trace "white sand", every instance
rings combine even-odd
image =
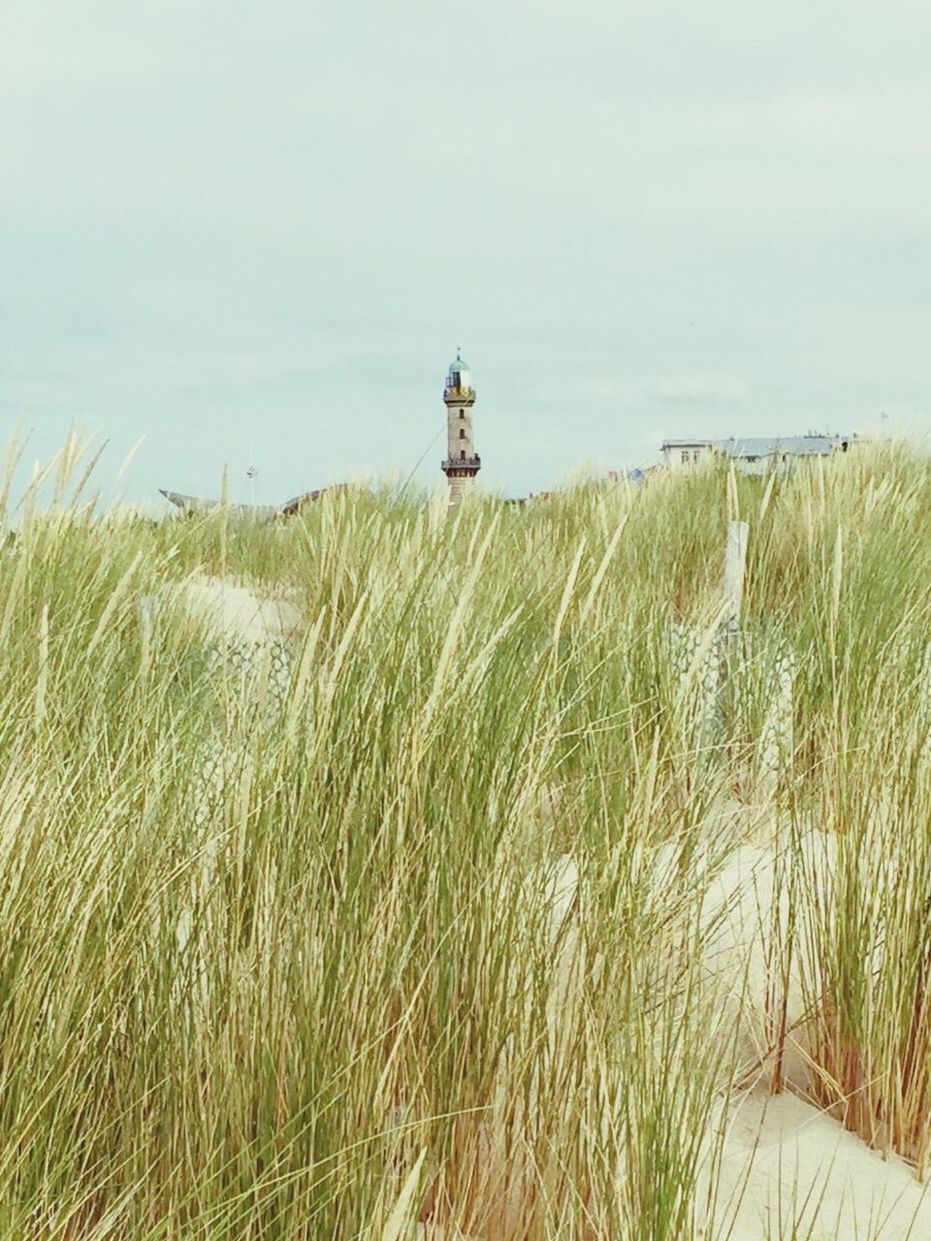
[[[746,844],[735,848],[710,883],[701,915],[709,939],[704,960],[709,973],[718,980],[735,1007],[742,1006],[743,1013],[738,1052],[750,1070],[768,1057],[764,1001],[769,987],[782,982],[774,977],[775,963],[785,959],[789,933],[788,877],[771,847]],[[813,960],[815,947],[810,941],[812,923],[804,915],[796,920],[795,936],[785,994],[788,1034],[783,1063],[784,1079],[802,1092],[807,1088],[804,1017],[806,1006],[799,962]],[[795,900],[801,908],[814,892],[824,894],[831,879],[835,861],[835,841],[820,831],[810,830],[799,839],[796,857],[807,878],[805,884],[796,886]]]
[[[729,1241],[766,1241],[768,1237],[816,1241],[924,1241],[931,1236],[931,1189],[918,1184],[910,1167],[894,1156],[888,1162],[831,1118],[789,1093],[771,1097],[756,1091],[741,1098],[733,1108],[722,1161],[718,1211],[734,1224]],[[727,1236],[727,1226],[708,1233],[709,1238]]]
[[[731,1241],[754,1241],[798,1237],[807,1241],[898,1241],[931,1238],[931,1193],[916,1181],[913,1170],[897,1156],[887,1161],[838,1122],[793,1093],[770,1094],[761,1086],[735,1098],[729,1120],[721,1170],[719,1209],[730,1199]],[[705,962],[737,1003],[744,996],[745,1013],[739,1050],[748,1066],[764,1055],[764,998],[769,978],[769,954],[787,934],[786,879],[770,846],[744,845],[735,849],[709,887],[704,914],[714,928]],[[806,1089],[804,1013],[805,1005],[798,961],[811,959],[813,946],[807,942],[809,920],[803,916],[798,922],[794,964],[787,983],[787,1018],[795,1033],[789,1035],[784,1065],[785,1079],[800,1092]],[[795,856],[807,879],[795,896],[802,902],[814,892],[825,896],[835,864],[835,839],[814,829],[801,836]],[[719,1226],[707,1236],[723,1238],[729,1234]]]
[[[262,596],[232,579],[226,579],[195,572],[181,582],[165,588],[158,595],[142,596],[138,602],[140,619],[147,623],[168,611],[177,609],[209,626],[218,638],[232,644],[261,645],[278,642],[297,637],[302,630],[303,618],[293,599],[282,596]]]
[[[222,636],[234,641],[262,643],[277,641],[296,636],[300,631],[302,620],[300,612],[293,602],[281,597],[261,598],[250,590],[227,579],[197,575],[190,576],[178,589],[177,600],[191,613],[206,621]]]

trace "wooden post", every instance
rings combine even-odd
[[[726,607],[724,623],[726,632],[734,635],[739,627],[748,541],[749,523],[742,521],[729,521],[728,526],[724,578],[724,595]]]
[[[741,613],[749,527],[747,522],[729,519],[725,555],[723,590],[723,615],[717,645],[720,686],[716,699],[717,718],[719,735],[727,741],[730,737],[734,713],[736,708],[735,696],[740,692],[741,677],[737,676],[745,654],[739,639]],[[727,750],[730,757],[735,757],[729,744]]]

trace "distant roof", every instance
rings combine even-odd
[[[229,504],[229,510],[237,516],[248,517],[261,521],[269,521],[280,516],[291,516],[297,514],[305,504],[318,500],[326,492],[343,490],[349,484],[342,483],[309,491],[291,499],[280,505]],[[214,499],[205,499],[163,489],[159,492],[171,503],[186,513],[205,513],[220,507],[221,501]]]
[[[197,497],[162,489],[159,492],[171,503],[185,512],[192,513],[203,513],[208,512],[220,506],[220,500]],[[229,510],[237,515],[254,517],[260,520],[270,519],[278,513],[278,506],[267,505],[229,504]]]
[[[755,437],[718,441],[715,446],[725,455],[736,458],[760,457],[785,454],[794,456],[823,455],[831,452],[845,440],[851,440],[851,436],[829,435],[807,435],[803,436],[771,437]]]
[[[663,440],[662,449],[711,447],[726,456],[734,458],[754,458],[785,454],[794,456],[823,455],[833,451],[845,442],[851,442],[856,436],[844,435],[806,435],[802,436],[732,438],[726,439],[681,439]]]
[[[291,516],[299,513],[303,506],[317,500],[326,493],[344,490],[350,485],[346,483],[338,483],[303,493],[279,506],[276,511],[280,516]]]
[[[456,359],[450,364],[449,371],[451,373],[459,373],[470,369],[467,362],[460,357],[458,353]]]

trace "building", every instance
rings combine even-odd
[[[472,411],[476,396],[468,366],[457,350],[457,357],[450,365],[443,397],[447,412],[447,456],[440,465],[448,480],[450,505],[458,503],[473,486],[475,478],[481,466],[481,460],[474,450]]]
[[[307,505],[318,500],[324,495],[346,489],[351,484],[341,483],[306,492],[280,505],[230,504],[225,507],[233,516],[260,522],[271,521],[278,518],[295,516]],[[223,501],[202,498],[160,489],[160,493],[172,504],[188,515],[205,514],[221,507]]]
[[[204,515],[223,506],[223,501],[216,499],[210,499],[179,493],[165,489],[160,489],[160,494],[173,505],[179,509],[186,515]],[[229,503],[225,507],[233,517],[263,521],[273,520],[279,513],[275,505],[256,505],[237,503]]]
[[[734,438],[717,440],[705,439],[679,439],[663,441],[662,448],[664,465],[677,470],[719,458],[730,460],[745,473],[764,472],[768,469],[787,464],[795,459],[830,456],[836,452],[846,452],[856,439],[855,435],[808,434],[801,436]]]
[[[713,441],[707,440],[665,440],[662,445],[662,452],[664,464],[668,467],[677,469],[696,464],[710,459],[713,454]]]

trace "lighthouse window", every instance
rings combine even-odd
[[[459,437],[461,439],[465,439],[466,435],[465,427],[460,428]]]
[[[465,460],[465,455],[466,457],[465,451],[463,448],[460,452],[460,458],[461,460]]]

